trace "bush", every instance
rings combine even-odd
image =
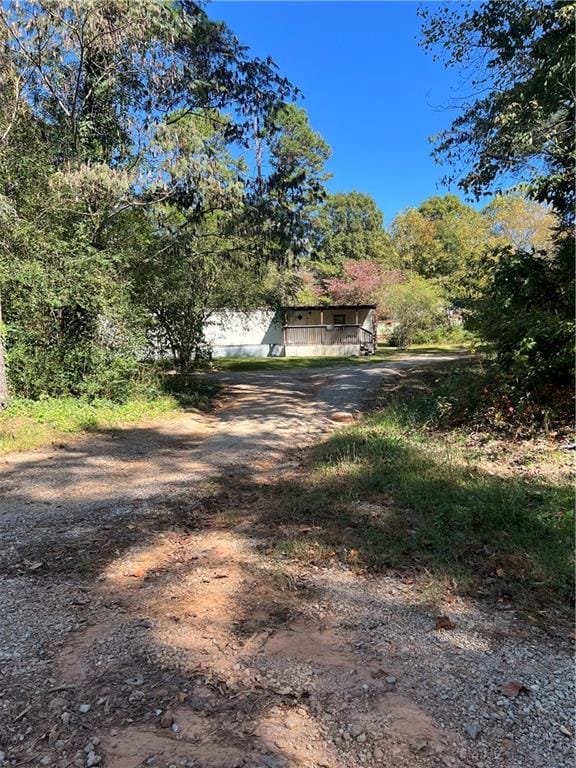
[[[458,365],[444,370],[441,376],[431,372],[435,380],[432,394],[420,400],[418,407],[422,420],[433,426],[441,429],[459,427],[466,429],[529,435],[543,430],[558,430],[562,432],[570,428],[573,414],[573,392],[571,387],[550,387],[547,392],[540,391],[538,399],[529,391],[501,372],[495,360],[483,359],[475,364]]]
[[[62,397],[72,394],[77,395],[79,385],[82,380],[84,372],[91,370],[90,359],[90,350],[80,345],[68,348],[41,346],[36,344],[20,343],[8,343],[7,348],[7,369],[11,395],[29,399],[37,399],[43,397]]]
[[[440,344],[444,343],[459,344],[464,344],[476,342],[478,340],[476,335],[472,332],[460,326],[454,326],[450,327],[441,327],[427,330],[423,330],[415,332],[412,340],[414,344]]]
[[[121,357],[109,359],[103,357],[100,365],[94,367],[90,374],[79,384],[78,392],[80,396],[89,400],[102,399],[118,402],[124,402],[133,397],[151,398],[159,394],[161,390],[161,385],[158,373],[154,366],[143,364],[132,358]]]
[[[508,388],[517,388],[533,400],[546,404],[553,392],[574,385],[574,285],[573,240],[566,240],[555,254],[540,254],[504,249],[494,252],[486,266],[489,277],[482,295],[476,302],[470,326],[492,345],[502,377]]]
[[[390,343],[402,349],[414,342],[415,333],[432,330],[441,323],[443,316],[443,297],[441,291],[434,283],[419,276],[415,275],[405,282],[392,286],[386,293],[385,300],[393,318],[397,323],[391,336]]]
[[[11,394],[28,399],[74,396],[90,400],[99,398],[121,403],[135,396],[152,397],[161,391],[161,386],[154,366],[141,363],[134,357],[120,355],[106,351],[94,344],[89,344],[66,347],[44,348],[21,344],[8,348],[7,361]]]

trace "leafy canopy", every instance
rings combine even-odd
[[[423,19],[423,46],[450,67],[462,67],[468,72],[476,95],[469,99],[449,128],[436,138],[435,157],[463,170],[457,182],[461,189],[479,196],[496,187],[512,175],[530,182],[530,195],[541,201],[549,201],[569,227],[574,213],[575,110],[574,85],[576,70],[574,54],[575,3],[562,0],[486,0],[482,3],[455,7],[445,4],[437,11],[424,6],[419,12]],[[447,180],[454,181],[456,176],[450,175]]]
[[[328,196],[316,223],[316,235],[312,257],[317,268],[328,274],[338,272],[346,260],[385,262],[390,252],[389,238],[384,228],[383,215],[373,198],[366,194],[354,191],[349,193],[337,193]]]

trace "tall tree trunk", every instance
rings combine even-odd
[[[0,410],[6,407],[8,403],[8,389],[6,368],[5,359],[5,349],[4,336],[2,322],[2,313],[1,296],[0,299]]]
[[[260,134],[260,122],[258,114],[255,114],[254,119],[254,134],[255,156],[258,191],[262,192],[263,182],[262,157],[262,140]]]

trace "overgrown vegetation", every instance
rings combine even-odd
[[[0,413],[0,453],[24,450],[60,443],[73,435],[122,427],[123,425],[168,414],[180,407],[179,402],[174,396],[165,395],[144,399],[131,399],[122,403],[97,399],[89,401],[72,397],[49,398],[38,400],[30,400],[19,398],[12,399],[8,407]]]
[[[308,210],[322,194],[320,166],[329,149],[309,127],[305,113],[290,103],[297,93],[269,59],[255,59],[224,25],[212,21],[197,3],[56,0],[49,4],[30,2],[9,4],[0,11],[0,238],[0,280],[3,320],[1,354],[5,349],[13,396],[129,396],[140,362],[161,349],[168,350],[183,373],[203,351],[203,320],[212,309],[224,305],[239,307],[275,303],[285,294],[280,268],[301,251]],[[109,392],[109,376],[125,380],[124,391]],[[3,378],[0,403],[8,399]],[[252,152],[253,164],[238,157]]]
[[[330,437],[316,449],[300,480],[281,487],[280,503],[270,516],[279,524],[277,550],[292,556],[320,560],[338,557],[352,565],[416,576],[461,594],[478,594],[529,609],[565,604],[571,600],[573,573],[573,498],[570,457],[553,442],[516,442],[484,425],[484,430],[457,427],[458,417],[448,404],[469,372],[457,369],[446,382],[446,371],[437,369],[432,373],[413,372],[384,391],[379,407],[370,415]]]
[[[121,428],[127,425],[160,417],[172,417],[185,411],[204,410],[208,408],[217,390],[214,384],[168,373],[159,373],[153,368],[133,379],[122,376],[115,386],[112,373],[106,380],[113,383],[106,395],[96,395],[93,391],[83,396],[40,397],[35,399],[20,397],[12,398],[7,407],[0,412],[0,453],[25,450],[64,442],[72,436]],[[105,379],[98,379],[99,391]],[[127,379],[132,385],[127,395]]]
[[[394,320],[394,342],[400,347],[453,334],[457,323],[478,334],[495,361],[498,392],[515,409],[540,410],[540,422],[573,383],[574,283],[574,4],[544,0],[487,1],[465,8],[423,9],[423,46],[451,67],[463,67],[478,91],[436,142],[436,157],[455,166],[452,178],[467,195],[497,194],[481,211],[450,194],[432,197],[398,214],[387,229],[376,201],[361,191],[328,195],[324,187],[330,146],[310,125],[295,88],[277,70],[271,59],[255,59],[225,25],[212,21],[204,7],[193,2],[101,0],[56,0],[48,5],[34,0],[8,4],[0,10],[0,280],[0,406],[7,402],[6,363],[12,396],[125,400],[155,387],[143,380],[151,367],[143,364],[168,354],[182,376],[211,355],[203,337],[206,318],[222,307],[245,309],[289,303],[376,302],[380,316]]]
[[[534,402],[548,404],[552,390],[574,381],[574,285],[575,137],[576,103],[573,86],[576,70],[574,55],[576,5],[558,0],[511,0],[505,3],[487,2],[465,8],[423,9],[423,46],[450,67],[464,68],[477,92],[469,99],[449,128],[436,139],[435,157],[452,165],[460,188],[477,196],[499,189],[511,174],[524,183],[528,199],[549,205],[557,218],[550,233],[537,233],[543,217],[534,219],[531,238],[521,237],[516,228],[517,210],[514,205],[489,206],[489,217],[499,210],[505,224],[497,228],[497,234],[508,233],[512,241],[507,248],[496,247],[482,257],[476,294],[471,305],[475,327],[493,346],[502,380],[519,402],[528,391]]]

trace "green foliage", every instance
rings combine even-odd
[[[497,195],[483,210],[483,214],[488,220],[495,246],[510,246],[515,249],[526,251],[551,251],[554,247],[554,238],[559,222],[550,206],[544,205],[528,198],[520,192]]]
[[[574,291],[573,255],[570,239],[558,253],[549,257],[521,251],[503,250],[493,255],[484,267],[489,276],[485,289],[474,305],[471,325],[488,341],[492,344],[502,371],[516,387],[528,392],[532,398],[540,399],[552,396],[554,385],[568,387],[573,379]]]
[[[436,155],[450,163],[464,166],[458,186],[480,197],[512,174],[524,180],[527,197],[550,205],[556,220],[543,214],[551,212],[511,198],[495,200],[485,211],[497,246],[477,270],[478,284],[473,304],[473,326],[494,346],[500,370],[509,386],[527,389],[530,397],[545,404],[553,391],[573,381],[574,275],[575,132],[576,106],[573,87],[576,68],[574,56],[576,5],[572,2],[541,0],[511,0],[505,4],[489,0],[462,10],[445,7],[434,13],[424,8],[424,47],[439,51],[447,66],[464,66],[474,70],[481,55],[485,70],[474,75],[477,94],[437,141]],[[512,249],[502,248],[502,236],[511,240]]]
[[[138,2],[40,3],[33,1],[8,5],[1,13],[0,77],[5,86],[0,99],[0,278],[10,383],[13,394],[36,398],[44,394],[123,398],[142,385],[140,360],[146,355],[148,338],[167,341],[183,368],[201,348],[201,324],[208,310],[226,303],[232,306],[267,300],[265,280],[273,271],[272,259],[280,263],[303,241],[301,215],[320,191],[320,166],[329,148],[309,127],[304,112],[284,103],[295,91],[277,72],[272,60],[255,60],[223,24],[210,21],[203,9],[193,3],[162,4],[152,0]],[[270,145],[274,162],[270,177],[253,184],[246,162],[236,160],[238,143],[249,144],[255,123],[268,126],[278,120]],[[278,285],[294,291],[291,281],[278,280]],[[286,209],[298,226],[287,226]],[[273,232],[273,249],[263,234]]]
[[[256,199],[252,196],[252,208],[248,210],[248,221],[255,233],[252,252],[261,253],[265,260],[273,260],[285,267],[294,267],[298,259],[307,252],[311,229],[317,217],[319,208],[325,196],[324,182],[331,176],[325,172],[324,166],[331,154],[330,148],[318,132],[311,127],[305,110],[292,104],[282,104],[271,113],[263,135],[256,133],[256,157],[258,172],[255,187]],[[265,139],[271,173],[266,181],[262,177],[262,143]]]
[[[391,341],[394,345],[402,349],[410,345],[415,339],[416,333],[430,330],[437,326],[443,319],[444,301],[442,292],[436,285],[422,277],[416,275],[403,282],[392,286],[386,291],[386,302],[393,320],[397,323]]]
[[[444,345],[452,345],[466,347],[470,347],[478,344],[478,336],[468,329],[458,325],[454,326],[449,326],[444,322],[438,327],[417,331],[412,335],[412,344],[426,344],[433,345],[437,344]]]
[[[457,428],[473,433],[478,432],[517,438],[541,434],[543,430],[556,436],[557,430],[569,432],[573,408],[573,396],[571,387],[555,387],[549,390],[549,398],[535,400],[531,392],[502,372],[494,359],[482,355],[471,362],[443,371],[441,376],[435,379],[432,395],[418,403],[418,416],[421,421],[437,429],[446,430]]]
[[[270,115],[271,129],[271,134],[269,139],[270,151],[274,167],[286,173],[297,174],[305,173],[310,181],[314,179],[324,181],[329,177],[324,168],[331,154],[330,147],[319,133],[310,126],[307,114],[304,109],[293,104],[282,104]]]
[[[483,194],[502,177],[513,173],[526,176],[531,184],[532,196],[551,203],[567,222],[574,219],[574,145],[575,103],[573,93],[576,66],[574,58],[575,32],[575,4],[561,0],[508,0],[505,4],[488,0],[464,9],[444,7],[435,12],[424,7],[420,12],[424,20],[423,45],[445,61],[447,66],[460,66],[470,70],[477,97],[470,100],[448,130],[439,136],[435,155],[452,163],[464,164],[464,173],[459,182],[460,187],[477,195]],[[483,69],[479,70],[477,63],[482,56]]]
[[[143,419],[149,419],[176,411],[180,405],[179,398],[169,395],[156,395],[147,398],[143,396],[130,399],[120,403],[107,399],[88,400],[75,397],[28,399],[14,397],[7,408],[0,413],[0,453],[17,450],[25,450],[62,441],[75,434],[118,428]],[[190,403],[199,406],[205,405],[205,399],[201,394],[194,398],[189,394]]]
[[[441,197],[435,196],[425,201],[417,208],[412,208],[396,216],[391,226],[391,237],[399,267],[406,270],[412,270],[423,277],[435,280],[443,287],[447,297],[457,304],[463,302],[471,292],[470,275],[486,247],[488,238],[488,221],[470,206],[464,204],[454,194]]]
[[[384,264],[390,256],[390,247],[389,238],[383,226],[383,216],[373,199],[369,195],[354,191],[349,193],[339,193],[328,196],[316,223],[316,235],[313,247],[312,262],[315,269],[321,274],[333,276],[339,273],[345,261],[349,260],[370,261]]]

